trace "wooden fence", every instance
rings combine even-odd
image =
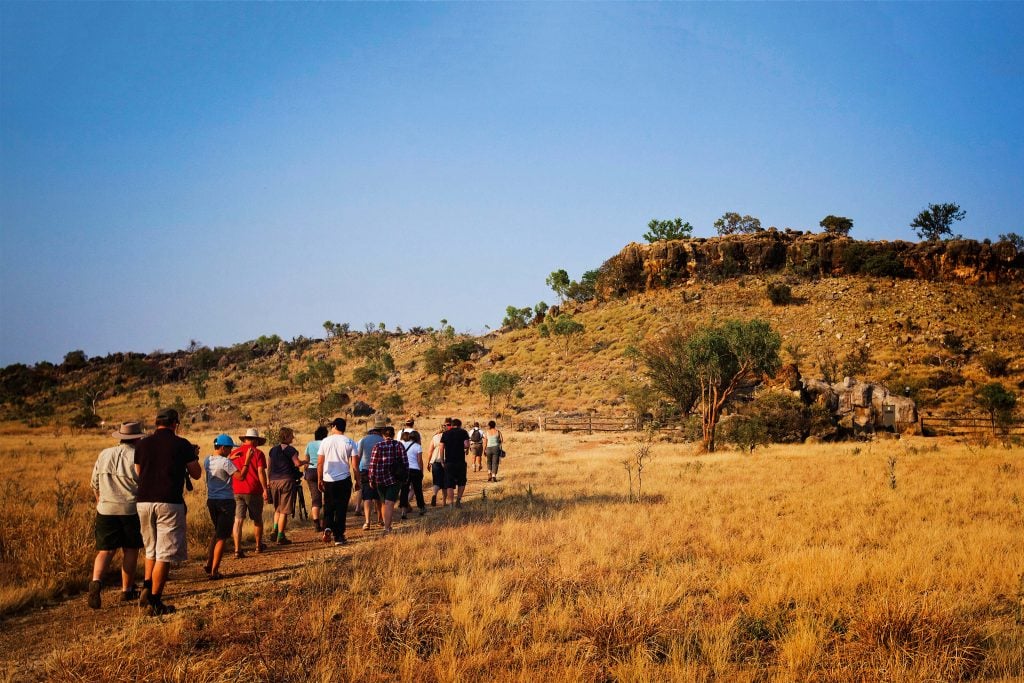
[[[628,416],[621,417],[592,415],[580,416],[546,416],[541,419],[541,429],[547,431],[560,431],[564,432],[579,431],[585,431],[589,434],[596,432],[615,432],[636,431],[638,427],[636,419]]]
[[[919,421],[922,435],[966,435],[989,434],[1000,434],[1001,432],[988,416],[922,416]],[[1014,420],[1009,425],[1008,434],[1014,436],[1024,436],[1024,420]]]

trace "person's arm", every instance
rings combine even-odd
[[[202,468],[198,460],[198,459],[187,462],[186,466],[188,474],[193,480],[197,480],[201,478],[202,474]]]
[[[250,470],[251,456],[251,450],[247,455],[245,460],[241,469],[238,469],[232,462],[232,465],[235,469],[231,476],[234,478],[239,480],[244,479]],[[232,461],[228,460],[229,464]]]
[[[439,460],[443,467],[445,464],[445,445],[442,439],[438,444],[439,454]]]
[[[317,488],[322,492],[324,489],[324,459],[321,455],[319,458],[318,456],[317,471]]]
[[[380,451],[379,446],[381,442],[380,442],[374,446],[371,452],[367,481],[367,483],[370,488],[374,488],[375,475],[379,468],[379,457]]]
[[[98,469],[99,463],[98,459],[94,466],[91,478],[91,487],[94,493],[95,498],[97,503],[99,502],[99,473]]]
[[[359,470],[359,458],[358,451],[354,450],[349,457],[349,465],[354,489],[358,489],[360,485]]]
[[[424,466],[423,451],[421,446],[417,453],[418,460],[419,464],[419,468],[421,472],[424,471]]]
[[[266,464],[265,459],[260,459],[257,463],[258,478],[263,488],[263,492],[265,500],[269,501],[270,495],[269,488],[269,484],[266,471]]]

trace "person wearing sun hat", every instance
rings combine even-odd
[[[101,607],[101,593],[103,577],[118,549],[122,550],[122,601],[138,600],[138,594],[134,581],[139,551],[143,544],[136,502],[138,487],[138,476],[134,468],[135,442],[146,436],[139,422],[124,422],[111,436],[119,441],[118,445],[104,449],[99,455],[92,472],[91,484],[96,500],[95,538],[97,553],[94,562],[92,578],[88,587],[88,606],[96,610]]]
[[[378,414],[374,419],[373,426],[358,444],[359,460],[359,481],[361,485],[361,498],[363,505],[365,518],[363,529],[369,531],[371,524],[371,514],[380,499],[376,490],[370,484],[368,473],[370,468],[370,463],[373,447],[384,440],[382,432],[387,425],[386,417]],[[378,510],[378,518],[383,522],[383,510]]]
[[[249,451],[240,468],[227,457],[237,445],[228,434],[220,434],[213,440],[214,454],[204,460],[203,467],[206,473],[207,489],[207,505],[214,531],[209,544],[207,562],[204,568],[211,580],[222,579],[219,569],[226,539],[233,535],[235,512],[235,502],[232,484],[234,480],[244,479],[251,468],[251,458],[253,451]]]
[[[244,478],[232,478],[232,486],[235,503],[235,514],[233,533],[235,558],[244,558],[241,541],[244,522],[247,515],[253,521],[256,546],[256,553],[261,553],[266,547],[263,543],[263,504],[269,500],[269,486],[267,478],[267,461],[264,453],[257,448],[266,443],[266,439],[260,436],[257,428],[249,428],[244,435],[238,437],[243,444],[230,454],[231,461],[239,470],[243,469],[243,464],[248,460],[250,465]]]

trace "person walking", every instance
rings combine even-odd
[[[324,508],[324,519],[323,542],[341,546],[346,544],[346,524],[347,508],[354,484],[353,475],[357,476],[359,463],[357,444],[345,434],[347,424],[345,419],[339,417],[332,420],[330,432],[319,446],[319,456],[315,472],[319,490],[323,492]]]
[[[181,422],[176,410],[168,408],[160,411],[156,418],[156,428],[153,434],[138,441],[134,454],[134,463],[139,483],[136,505],[145,549],[145,566],[143,587],[139,599],[140,608],[148,608],[150,614],[156,616],[174,612],[176,608],[163,602],[162,597],[172,563],[181,563],[187,560],[186,511],[183,494],[186,478],[199,479],[202,473],[196,446],[176,434]]]
[[[206,458],[203,463],[203,468],[206,473],[207,491],[207,505],[214,531],[208,549],[208,558],[204,569],[211,580],[223,578],[219,571],[226,540],[232,536],[234,524],[235,506],[232,481],[236,479],[244,479],[252,466],[251,461],[252,451],[248,451],[240,470],[228,457],[236,445],[228,434],[219,434],[214,441],[214,454]]]
[[[266,439],[260,436],[257,429],[249,428],[244,436],[238,437],[243,444],[232,452],[230,458],[239,470],[249,457],[251,465],[245,477],[240,479],[233,479],[232,484],[235,501],[235,517],[233,534],[235,557],[240,559],[245,557],[242,547],[242,529],[247,515],[253,522],[257,555],[267,548],[262,542],[264,525],[263,518],[263,503],[269,499],[266,455],[257,447],[266,443]]]
[[[490,420],[486,432],[486,451],[489,475],[488,482],[492,482],[497,481],[497,475],[499,466],[503,451],[503,436],[500,430],[497,429],[495,420]]]
[[[469,439],[470,443],[469,447],[473,460],[473,472],[482,471],[483,467],[482,463],[483,445],[483,434],[480,428],[479,422],[474,422],[474,426],[469,432]]]
[[[310,497],[311,515],[315,529],[318,533],[324,530],[321,520],[321,510],[323,506],[322,493],[318,485],[318,453],[322,440],[328,436],[329,432],[328,427],[322,425],[316,428],[314,435],[314,440],[307,443],[304,454],[299,457],[305,468],[303,478],[306,483]]]
[[[444,467],[441,458],[440,442],[442,434],[450,425],[447,419],[438,429],[433,436],[428,449],[427,458],[431,473],[432,481],[432,491],[431,506],[436,506],[438,493],[442,492],[442,506],[447,506],[447,490],[445,487],[445,480]]]
[[[371,513],[375,504],[379,499],[378,492],[371,486],[368,474],[373,448],[383,440],[382,431],[386,426],[386,421],[384,417],[378,415],[374,421],[373,428],[360,441],[358,446],[360,458],[359,463],[359,481],[361,485],[361,496],[365,518],[363,529],[369,531],[371,524]],[[378,509],[378,516],[381,521],[383,520],[382,514]]]
[[[270,500],[274,506],[274,526],[272,535],[278,545],[289,545],[293,542],[285,536],[289,517],[293,514],[297,489],[302,476],[298,451],[290,445],[294,439],[294,430],[283,426],[278,433],[278,444],[271,448],[269,455],[268,477]]]
[[[461,501],[467,481],[467,470],[466,453],[470,445],[469,434],[462,428],[460,419],[452,419],[452,427],[442,434],[440,446],[441,452],[441,458],[445,471],[445,486],[447,490],[447,498],[453,499],[456,508],[461,508]]]
[[[135,447],[136,441],[146,437],[139,422],[125,422],[110,436],[119,440],[119,444],[102,450],[94,465],[90,483],[96,499],[95,541],[97,553],[94,561],[92,577],[88,587],[88,607],[100,609],[103,577],[118,549],[122,551],[121,574],[121,598],[123,602],[137,600],[140,596],[134,584],[139,550],[144,546],[137,509],[138,475],[134,467]]]
[[[394,427],[387,426],[382,429],[382,440],[373,447],[368,474],[369,486],[376,491],[381,501],[385,535],[391,533],[394,508],[399,496],[400,487],[407,474],[408,463],[405,451],[400,442],[394,440]]]
[[[406,519],[407,513],[412,512],[409,497],[411,489],[415,496],[420,516],[426,513],[422,484],[423,480],[423,458],[420,433],[414,430],[403,433],[401,441],[408,460],[409,471],[407,479],[401,488],[399,506],[402,510],[401,518]]]

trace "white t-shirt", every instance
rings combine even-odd
[[[347,436],[338,434],[331,434],[321,442],[318,454],[318,463],[323,462],[323,480],[331,482],[341,481],[351,477],[351,469],[349,463],[349,458],[358,456],[358,447],[352,439]]]
[[[410,469],[420,471],[420,456],[422,453],[422,448],[419,444],[412,441],[402,442],[403,448],[405,448]]]

